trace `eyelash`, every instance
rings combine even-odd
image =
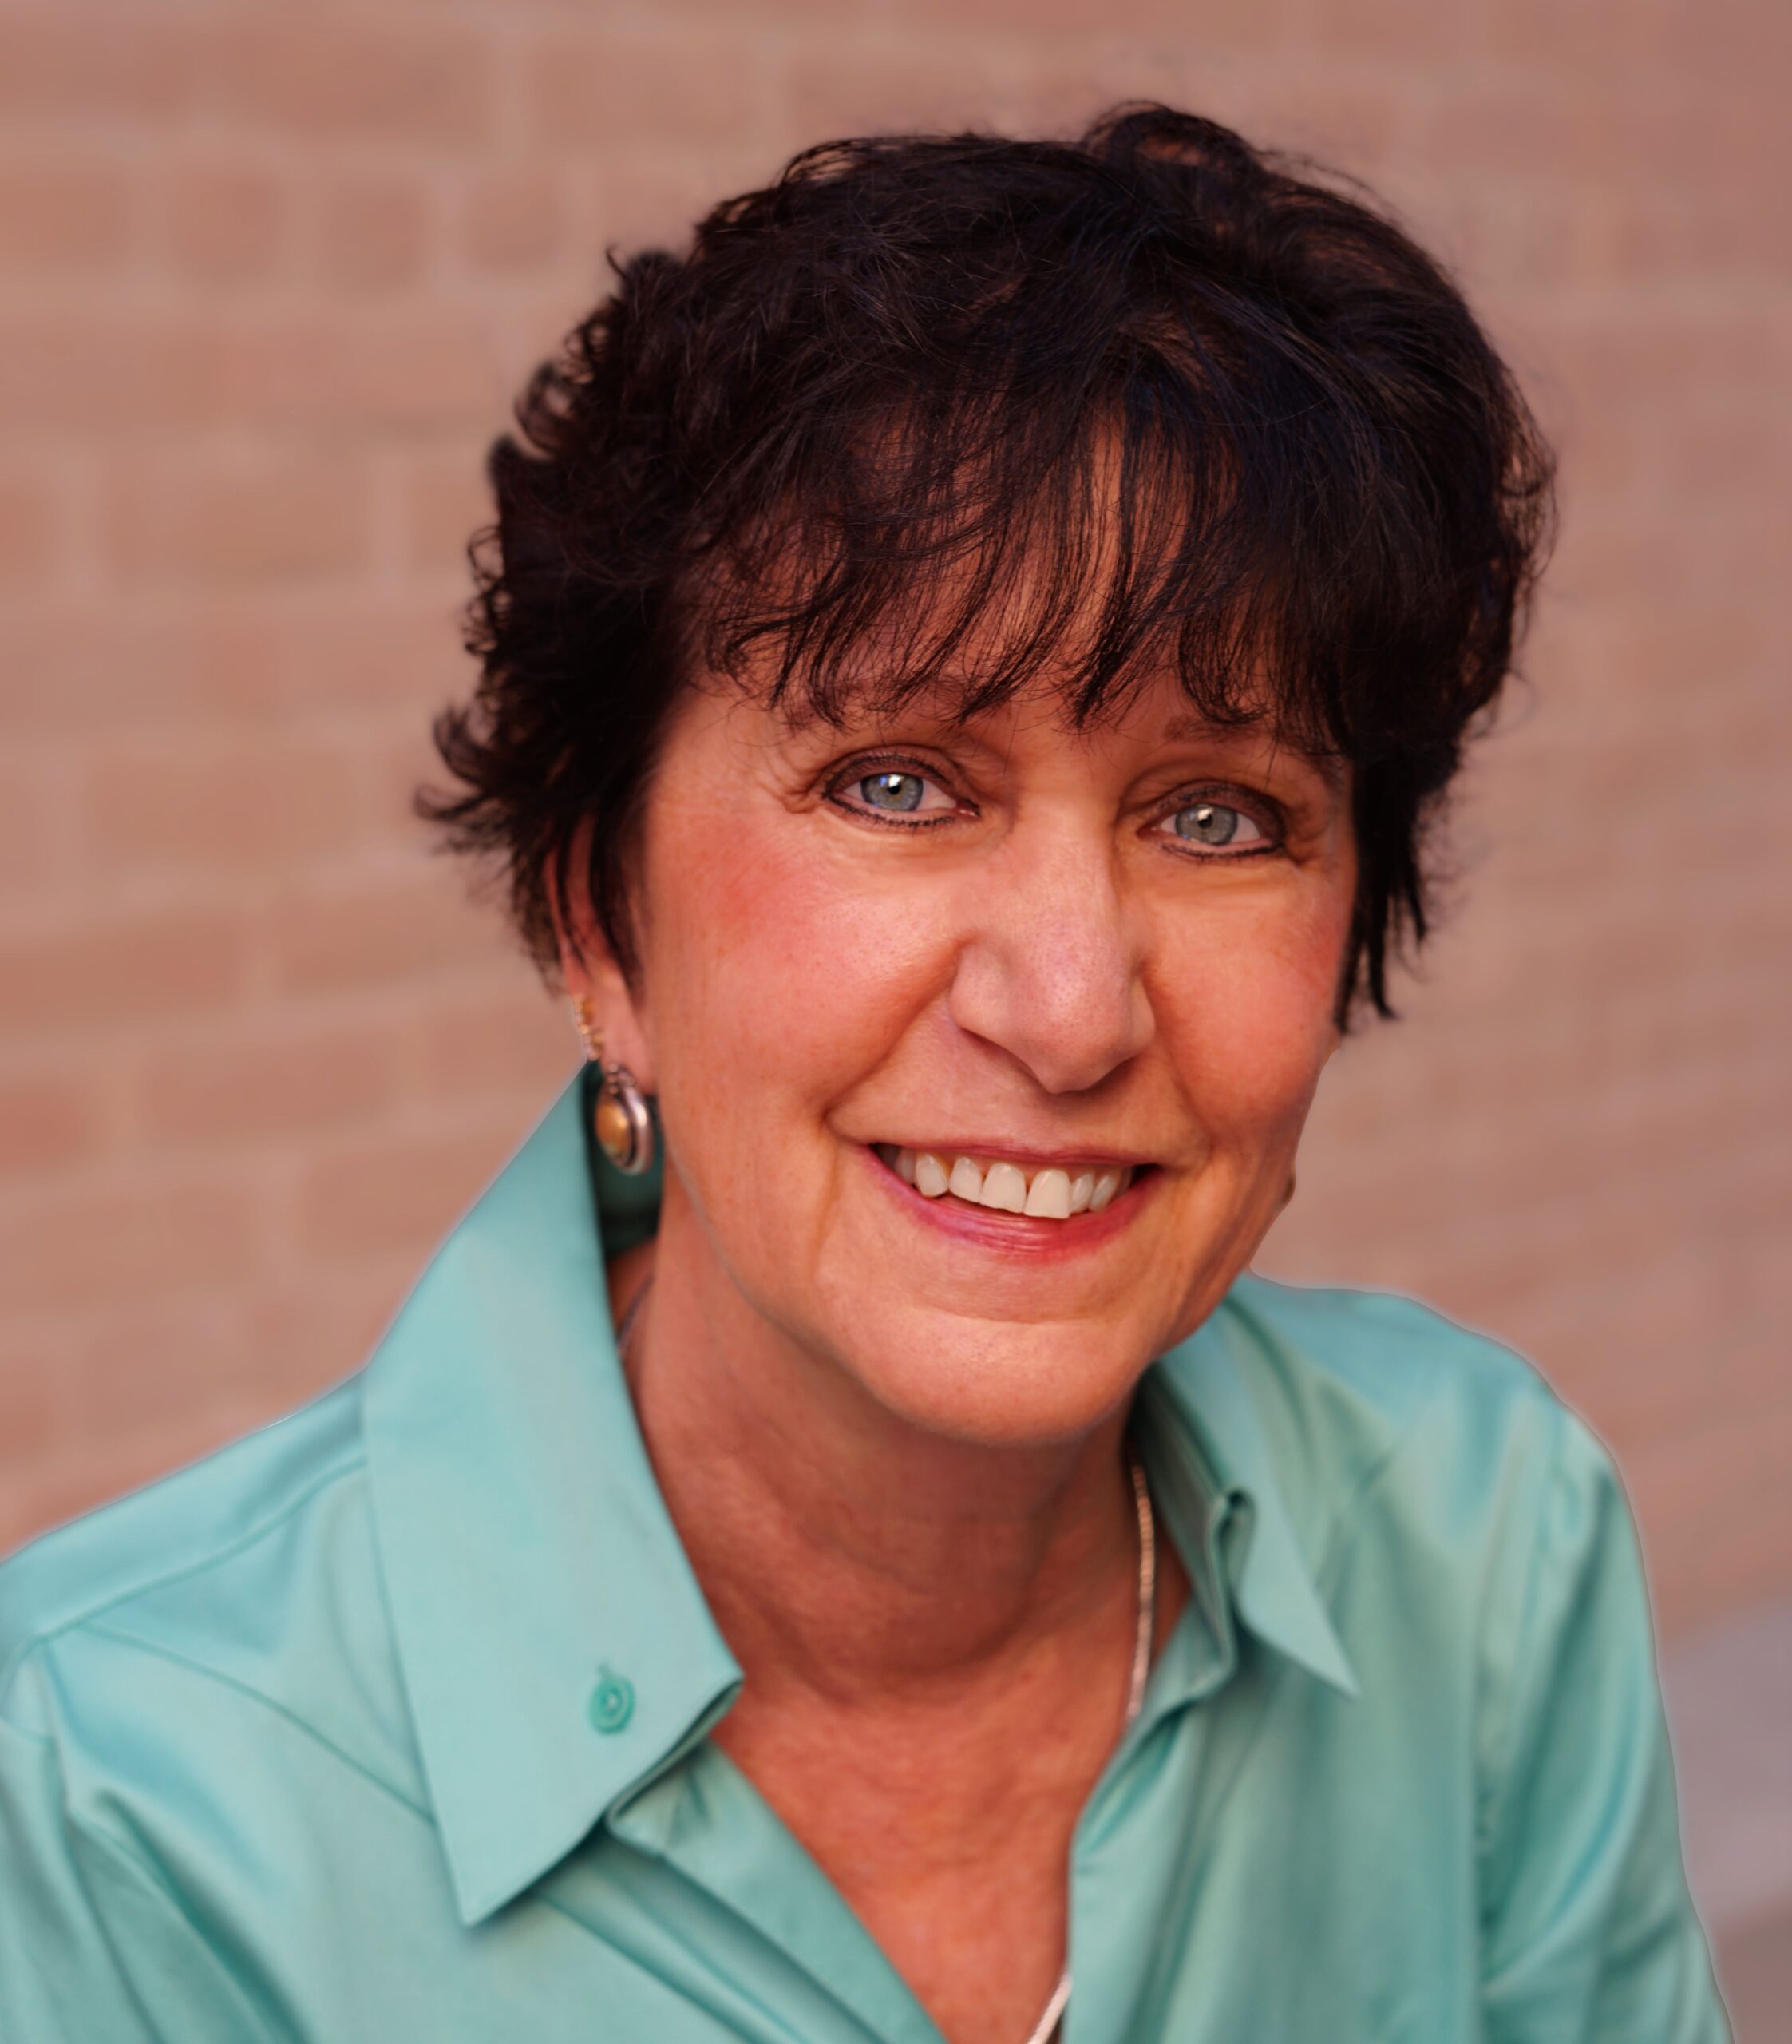
[[[1161,807],[1153,822],[1153,830],[1166,824],[1179,813],[1206,802],[1232,810],[1248,819],[1264,835],[1264,842],[1235,850],[1205,850],[1166,834],[1170,847],[1180,855],[1205,862],[1236,862],[1284,850],[1286,843],[1286,822],[1278,806],[1264,798],[1223,783],[1200,786],[1179,792]]]
[[[1264,833],[1264,842],[1238,850],[1203,850],[1186,841],[1170,840],[1170,848],[1181,856],[1205,862],[1233,862],[1282,850],[1285,844],[1285,822],[1276,805],[1224,784],[1209,784],[1181,790],[1160,806],[1151,827],[1155,830],[1182,811],[1206,801],[1239,811]],[[903,755],[866,756],[851,762],[829,778],[824,790],[825,797],[847,814],[877,826],[911,831],[929,829],[957,820],[951,813],[907,818],[849,804],[841,798],[842,791],[880,772],[910,773],[951,794],[941,774],[926,763]]]
[[[911,831],[931,828],[956,820],[955,814],[945,813],[909,818],[850,805],[841,799],[841,791],[879,773],[906,773],[930,782],[950,796],[952,792],[937,769],[913,758],[892,755],[864,757],[852,762],[829,778],[824,791],[827,799],[850,816],[884,827]]]

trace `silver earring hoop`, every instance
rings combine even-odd
[[[598,1066],[602,1080],[593,1114],[594,1130],[599,1148],[615,1168],[627,1175],[639,1175],[651,1167],[655,1150],[654,1125],[646,1097],[627,1068],[604,1060],[601,1034],[592,1023],[589,999],[582,996],[573,1002],[576,1021],[589,1060]]]

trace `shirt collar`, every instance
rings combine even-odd
[[[659,1203],[659,1172],[623,1178],[590,1143],[582,1072],[444,1242],[382,1339],[364,1375],[365,1428],[377,1538],[410,1709],[461,1919],[476,1923],[522,1891],[692,1745],[734,1701],[742,1674],[711,1617],[655,1481],[615,1349],[603,1258],[652,1232]],[[1259,1638],[1347,1693],[1355,1686],[1291,1525],[1223,1312],[1147,1373],[1139,1412],[1147,1459],[1197,1584],[1206,1526],[1221,1503],[1244,1520],[1242,1543],[1224,1543],[1227,1593],[1240,1620]]]
[[[1353,1669],[1326,1610],[1292,1519],[1249,1385],[1248,1357],[1228,1300],[1185,1341],[1169,1351],[1148,1370],[1140,1389],[1136,1424],[1153,1486],[1198,1596],[1220,1567],[1231,1611],[1256,1638],[1350,1697],[1359,1693]],[[1209,1621],[1223,1634],[1224,1618],[1210,1610]]]
[[[657,1212],[658,1182],[625,1180],[588,1154],[582,1087],[576,1079],[441,1246],[369,1362],[364,1420],[377,1535],[403,1679],[462,1920],[478,1921],[528,1887],[725,1709],[739,1686],[740,1671],[713,1621],[655,1483],[615,1352],[594,1187],[602,1173],[603,1206],[623,1234]]]

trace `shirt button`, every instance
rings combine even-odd
[[[634,1690],[627,1679],[603,1670],[591,1695],[588,1710],[591,1722],[599,1733],[609,1733],[620,1731],[629,1721],[634,1705]]]

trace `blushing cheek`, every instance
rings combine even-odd
[[[1349,913],[1327,899],[1313,903],[1311,914],[1270,918],[1255,927],[1234,926],[1185,949],[1165,980],[1166,1032],[1173,1037],[1175,1064],[1209,1138],[1240,1175],[1280,1175],[1296,1143],[1333,1039],[1334,997]]]
[[[718,828],[710,814],[688,811],[675,848],[663,839],[655,869],[655,933],[650,945],[654,976],[674,989],[673,1003],[655,1036],[663,1045],[659,1080],[693,1129],[700,1115],[704,1157],[686,1159],[701,1178],[710,1178],[716,1166],[750,1170],[765,1185],[800,1167],[805,1149],[831,1105],[892,1053],[916,1007],[916,958],[930,922],[900,891],[868,890],[815,853],[777,813]]]
[[[1327,1057],[1335,1045],[1338,984],[1350,923],[1351,901],[1334,893],[1315,899],[1310,915],[1284,930],[1280,944],[1265,944],[1259,968],[1266,980],[1262,1001],[1268,1021],[1264,1040],[1276,1048],[1276,1072],[1265,1087],[1265,1101],[1274,1099],[1288,1155],[1297,1142]]]

